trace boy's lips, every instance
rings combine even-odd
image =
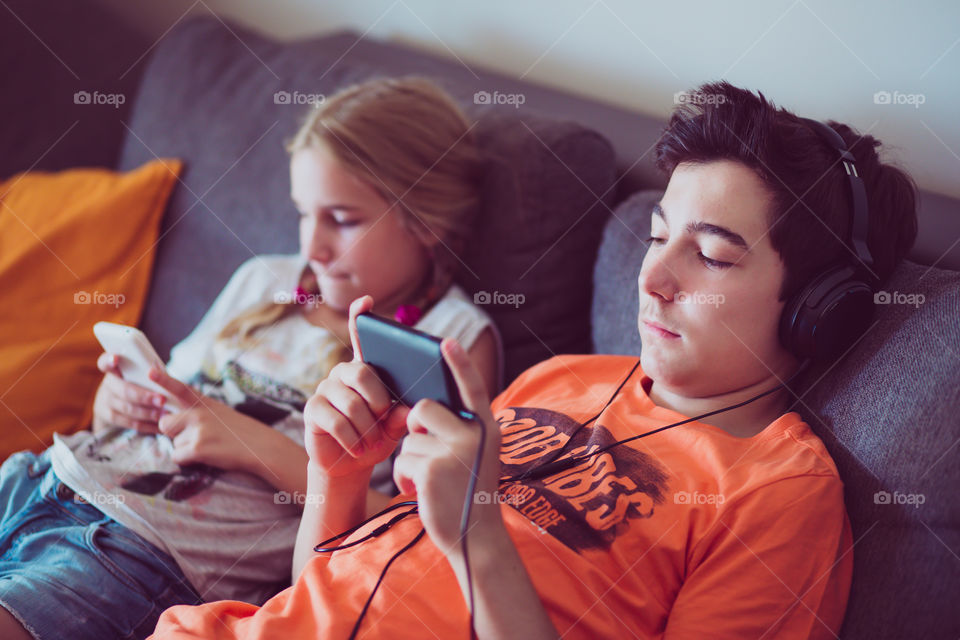
[[[680,335],[655,322],[644,320],[642,320],[642,323],[657,335],[669,338],[678,338]]]

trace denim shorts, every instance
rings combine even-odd
[[[143,638],[151,634],[162,611],[176,604],[201,604],[201,600],[171,556],[84,501],[56,478],[47,451],[39,455],[23,451],[10,456],[0,467],[0,605],[9,611],[36,640],[73,639]]]

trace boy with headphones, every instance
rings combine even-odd
[[[657,147],[657,164],[671,179],[653,214],[648,249],[639,272],[641,357],[591,355],[555,357],[526,371],[490,404],[481,378],[457,343],[446,339],[442,349],[472,416],[457,416],[435,402],[423,401],[411,408],[393,406],[375,374],[359,361],[339,365],[320,386],[305,410],[311,498],[305,507],[294,564],[295,584],[259,608],[235,601],[169,609],[161,618],[155,637],[348,637],[372,632],[376,637],[591,638],[601,637],[832,638],[839,634],[851,581],[853,543],[838,471],[822,443],[790,406],[795,381],[812,359],[841,358],[870,325],[872,293],[910,248],[916,235],[915,189],[908,175],[878,160],[877,141],[843,126],[801,119],[748,91],[723,83],[702,85],[674,114]],[[402,494],[370,519],[369,473],[409,430],[393,470]],[[368,296],[351,306],[351,334],[356,343],[355,316],[373,306]],[[313,554],[329,548],[330,538],[339,539],[335,553]]]

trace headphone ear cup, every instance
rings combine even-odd
[[[854,266],[844,265],[824,271],[786,303],[780,321],[780,341],[784,347],[800,359],[829,360],[841,356],[867,329],[874,313],[873,288],[859,276]]]

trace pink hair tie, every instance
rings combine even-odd
[[[304,305],[307,299],[308,293],[303,287],[298,285],[294,290],[293,295],[293,303],[300,305]]]
[[[410,304],[399,305],[393,318],[400,323],[409,326],[413,326],[418,322],[422,315],[422,311],[418,306]]]

